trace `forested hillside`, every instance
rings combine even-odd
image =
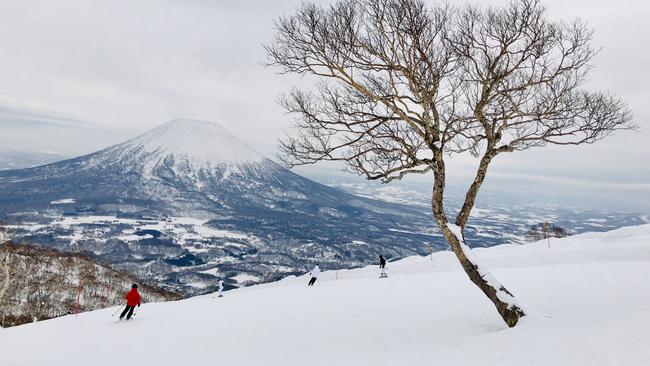
[[[105,307],[122,303],[124,294],[133,282],[138,284],[137,280],[124,273],[110,269],[93,261],[90,257],[80,254],[63,252],[23,245],[5,243],[0,245],[0,326],[6,327]],[[139,283],[144,302],[155,302],[178,299],[178,295],[160,290],[148,285]]]

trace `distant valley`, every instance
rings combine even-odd
[[[42,152],[30,152],[4,149],[0,149],[0,170],[21,169],[43,165],[66,159],[65,157],[56,153]]]

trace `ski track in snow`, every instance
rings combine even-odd
[[[113,308],[0,330],[0,360],[7,366],[32,365],[116,365],[121,364],[156,365],[440,365],[559,366],[650,365],[650,345],[647,340],[650,324],[650,224],[602,233],[586,234],[560,239],[523,245],[505,245],[472,251],[515,296],[529,314],[513,329],[507,329],[489,301],[469,282],[450,251],[423,257],[412,257],[388,264],[389,279],[379,279],[377,266],[338,272],[324,272],[315,287],[306,288],[307,277],[290,277],[278,282],[226,292],[223,299],[208,295],[175,302],[142,305],[133,322],[118,324],[112,316]]]

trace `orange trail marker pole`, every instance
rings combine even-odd
[[[105,293],[104,306],[105,308],[108,305],[110,292],[112,289],[112,284],[110,284]]]
[[[78,315],[80,311],[80,296],[83,285],[83,279],[81,279],[79,285],[78,289],[77,302],[76,306],[77,308],[76,315]]]

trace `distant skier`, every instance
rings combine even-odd
[[[223,297],[223,295],[222,293],[224,288],[224,284],[223,280],[220,279],[218,283],[218,297]]]
[[[386,261],[382,254],[381,256],[380,254],[379,259],[380,277],[380,278],[384,278],[387,277],[385,266],[386,265]]]
[[[308,286],[313,286],[316,282],[320,274],[320,270],[321,271],[318,264],[316,264],[314,268],[310,271],[310,274],[311,278],[308,284]]]
[[[126,316],[127,322],[132,317],[135,307],[141,305],[141,296],[136,288],[138,288],[137,284],[133,284],[131,289],[125,296],[127,304],[124,310],[121,314],[119,318],[121,320]]]

